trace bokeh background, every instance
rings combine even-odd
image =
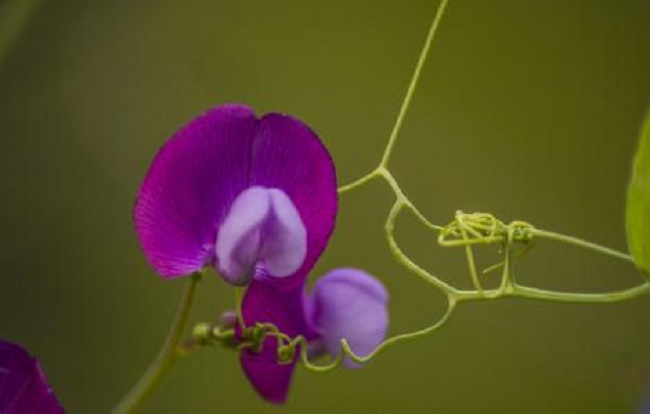
[[[172,0],[147,1],[5,0],[0,3],[3,46],[0,58],[0,218],[1,238],[0,337],[19,342],[38,355],[53,387],[70,413],[106,413],[143,371],[160,347],[182,291],[184,281],[164,282],[146,264],[132,229],[131,212],[136,191],[157,148],[185,121],[207,108],[225,102],[246,102],[259,112],[280,111],[299,116],[319,132],[336,161],[340,183],[346,183],[369,171],[378,162],[437,4],[435,0],[262,1]],[[455,210],[492,212],[505,220],[524,219],[544,228],[583,237],[624,251],[624,192],[641,120],[650,100],[650,4],[647,0],[451,1],[390,164],[402,187],[426,215],[441,225],[451,220]],[[202,350],[182,361],[142,412],[155,413],[377,413],[632,413],[650,387],[650,296],[616,305],[573,305],[513,299],[462,305],[443,329],[426,338],[385,350],[364,370],[314,374],[298,368],[288,404],[279,410],[258,399],[241,373],[234,353],[220,349]],[[312,277],[342,265],[364,267],[383,280],[391,291],[392,334],[413,330],[436,321],[443,309],[444,297],[393,262],[381,229],[393,196],[385,184],[380,181],[341,197],[337,231]],[[632,286],[641,279],[631,266],[568,246],[542,242],[519,263],[519,280],[539,287],[595,292]],[[399,220],[397,233],[402,247],[420,263],[455,286],[470,286],[462,252],[438,247],[433,236],[407,214]],[[193,321],[211,320],[233,304],[232,291],[213,275],[202,282]],[[481,258],[497,260],[490,249]]]

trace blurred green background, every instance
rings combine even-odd
[[[0,73],[0,195],[2,286],[0,290],[0,337],[22,343],[38,356],[56,392],[70,413],[105,413],[130,388],[160,348],[184,283],[162,281],[146,264],[132,229],[131,212],[135,193],[156,150],[185,121],[209,107],[226,102],[245,102],[261,113],[279,111],[297,115],[317,130],[335,158],[340,183],[347,183],[368,171],[378,162],[436,6],[436,1],[217,1],[213,0],[110,1],[42,0],[1,60]],[[504,220],[523,219],[545,228],[583,237],[618,249],[626,249],[623,215],[626,183],[640,123],[650,100],[650,4],[647,0],[453,1],[449,6],[390,165],[406,193],[435,223],[447,224],[455,210],[492,212]],[[569,305],[517,299],[462,305],[442,330],[426,338],[386,350],[363,370],[313,374],[298,368],[285,413],[345,413],[627,413],[634,412],[650,374],[650,297],[609,305]],[[379,181],[342,197],[337,231],[313,276],[340,265],[364,267],[385,281],[391,292],[392,334],[413,330],[435,321],[443,309],[443,296],[396,264],[389,253],[381,226],[393,197],[385,184]],[[281,411],[262,402],[247,384],[234,353],[219,349],[200,351],[180,363],[143,411],[150,413],[258,413]],[[597,292],[631,286],[640,280],[632,266],[570,247],[543,242],[519,263],[519,280],[539,287]],[[397,233],[403,248],[425,267],[457,286],[469,286],[462,252],[441,248],[407,213],[399,220]],[[210,320],[233,304],[232,291],[213,275],[202,282],[193,321]],[[0,21],[4,28],[19,0],[0,2]]]

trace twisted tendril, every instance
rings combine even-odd
[[[447,308],[443,315],[432,325],[413,332],[398,334],[387,339],[368,355],[360,356],[354,353],[346,339],[340,340],[340,352],[328,363],[320,366],[309,360],[307,340],[301,335],[291,338],[272,324],[256,324],[242,330],[243,342],[236,346],[237,350],[250,349],[259,351],[266,337],[273,336],[278,339],[277,358],[279,363],[291,363],[299,348],[300,360],[307,369],[318,372],[324,372],[336,368],[346,358],[358,363],[366,363],[383,350],[397,343],[418,338],[435,332],[447,322],[459,303],[471,301],[517,297],[560,302],[589,303],[602,303],[626,300],[650,293],[650,283],[646,278],[641,284],[624,290],[602,293],[578,293],[539,289],[519,284],[515,278],[515,262],[531,250],[539,238],[570,244],[633,263],[633,259],[630,255],[577,238],[535,228],[531,223],[517,220],[507,223],[488,213],[467,213],[457,211],[453,220],[445,226],[434,224],[408,198],[389,169],[388,163],[431,45],[449,0],[441,0],[437,9],[404,99],[379,165],[368,174],[338,189],[340,195],[359,188],[376,178],[382,178],[394,193],[395,200],[388,213],[384,226],[389,248],[395,259],[409,271],[445,294],[447,298]],[[464,249],[473,289],[465,290],[454,287],[423,268],[405,254],[395,238],[394,232],[398,215],[405,209],[410,211],[426,229],[438,233],[437,242],[441,247],[452,248],[460,247]],[[498,244],[504,260],[478,271],[473,248],[490,244]],[[208,330],[199,330],[199,336],[209,336],[204,341],[209,344],[228,343],[234,334],[223,332],[218,326]],[[481,276],[502,268],[500,285],[496,288],[486,290],[481,283]],[[239,322],[243,326],[240,309],[238,310]],[[239,308],[241,295],[236,301]]]
[[[328,363],[320,365],[310,361],[306,337],[299,335],[293,338],[281,332],[275,325],[268,323],[259,323],[246,327],[241,316],[241,291],[237,295],[237,310],[242,336],[239,344],[234,344],[234,330],[200,323],[194,330],[194,340],[205,345],[225,345],[240,351],[246,349],[259,352],[267,336],[277,337],[277,363],[291,363],[298,353],[301,361],[308,370],[322,372],[334,369],[346,358],[358,363],[366,363],[383,350],[397,343],[422,337],[431,334],[446,324],[459,303],[471,301],[518,297],[559,302],[588,303],[603,303],[627,300],[650,293],[650,281],[644,278],[641,284],[624,290],[602,293],[588,293],[564,292],[534,288],[520,284],[515,279],[515,262],[531,250],[539,238],[570,244],[633,263],[633,258],[628,254],[573,237],[535,228],[531,223],[518,220],[507,223],[488,213],[467,213],[457,211],[453,220],[445,226],[438,225],[429,220],[408,198],[389,169],[388,163],[429,51],[447,6],[449,0],[440,0],[408,88],[379,164],[369,173],[338,189],[340,195],[359,188],[377,178],[383,179],[394,193],[395,200],[383,225],[390,250],[397,261],[409,271],[445,294],[447,298],[447,308],[443,315],[433,324],[417,331],[399,334],[386,339],[370,354],[364,356],[356,355],[345,338],[340,341],[340,352]],[[465,290],[454,287],[420,266],[401,249],[393,234],[399,214],[405,209],[410,211],[427,230],[438,233],[437,242],[442,247],[451,248],[460,247],[464,249],[473,289]],[[490,244],[499,244],[503,260],[479,271],[474,256],[474,247]],[[484,289],[479,277],[502,268],[500,285],[496,288]]]

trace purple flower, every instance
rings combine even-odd
[[[248,284],[254,277],[272,277],[286,288],[300,286],[327,243],[334,226],[337,204],[335,171],[330,156],[316,135],[301,121],[286,115],[268,114],[258,119],[250,108],[240,105],[225,105],[213,109],[191,121],[177,132],[161,149],[153,161],[139,192],[134,211],[135,228],[146,258],[163,278],[172,278],[187,275],[210,265],[214,266],[228,283],[241,286]]]
[[[320,280],[309,297],[304,296],[306,277],[325,247],[333,229],[337,210],[337,193],[335,171],[329,154],[316,135],[303,123],[287,115],[270,114],[257,118],[250,108],[240,105],[225,105],[211,110],[191,121],[177,132],[161,149],[155,158],[140,189],[134,211],[135,228],[145,256],[161,276],[168,279],[183,276],[213,265],[228,283],[239,286],[249,285],[241,308],[247,330],[237,329],[237,336],[242,343],[255,344],[255,348],[241,351],[241,362],[247,376],[261,396],[273,403],[285,402],[296,359],[294,354],[278,360],[278,338],[268,335],[255,341],[257,324],[270,323],[289,338],[304,337],[313,345],[335,355],[339,352],[339,340],[345,337],[357,355],[367,355],[384,339],[388,321],[386,308],[387,294],[381,283],[359,270],[343,269],[332,272]],[[356,366],[350,360],[345,365]]]
[[[64,413],[64,409],[59,404],[47,382],[37,360],[29,355],[22,347],[9,342],[0,340],[0,412],[4,414],[57,414]]]
[[[345,337],[354,353],[360,356],[364,356],[372,352],[385,337],[388,325],[388,315],[386,306],[388,301],[388,294],[382,283],[368,274],[360,270],[343,268],[331,271],[317,282],[306,303],[306,313],[311,327],[320,334],[326,351],[333,356],[338,356],[340,349],[340,340]],[[358,364],[346,358],[344,362],[348,367],[357,368]]]
[[[383,284],[368,274],[358,269],[335,269],[320,279],[309,295],[305,295],[304,286],[281,292],[272,281],[254,280],[248,288],[243,304],[243,317],[247,326],[252,326],[256,323],[272,323],[283,333],[293,338],[301,334],[309,341],[310,347],[321,349],[335,357],[340,353],[340,341],[345,338],[356,355],[364,356],[372,352],[384,339],[388,325],[387,301],[388,295]],[[276,338],[269,335],[264,340],[261,349],[244,350],[241,354],[241,363],[248,378],[258,393],[267,401],[278,404],[286,400],[298,352],[287,361],[278,361],[278,343]],[[345,359],[346,366],[353,368],[360,365]]]

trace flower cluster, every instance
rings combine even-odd
[[[281,403],[286,400],[292,375],[297,361],[295,347],[285,354],[279,339],[255,328],[271,326],[276,334],[291,339],[301,338],[313,357],[327,353],[334,357],[340,356],[343,338],[356,355],[366,356],[384,340],[388,324],[387,293],[381,282],[361,270],[349,268],[336,269],[319,279],[310,293],[305,292],[307,277],[325,248],[335,225],[337,209],[337,190],[334,166],[329,154],[315,133],[297,119],[282,114],[268,114],[258,119],[250,108],[240,105],[224,105],[204,113],[179,130],[161,149],[152,163],[138,194],[134,210],[135,229],[145,255],[152,266],[165,279],[183,277],[212,266],[230,285],[247,287],[235,327],[243,370],[258,393],[269,402]],[[0,412],[10,414],[58,414],[64,412],[47,383],[37,361],[18,345],[0,340]],[[351,369],[360,365],[346,358],[343,363]]]
[[[388,294],[381,283],[363,271],[345,268],[334,270],[319,280],[309,295],[305,289],[307,277],[326,246],[335,224],[337,209],[337,191],[335,170],[330,155],[315,133],[300,121],[287,115],[268,114],[258,119],[251,109],[242,105],[224,105],[208,111],[181,128],[161,149],[153,161],[139,192],[134,211],[135,228],[145,256],[160,275],[167,279],[182,277],[212,266],[230,285],[247,287],[241,308],[242,319],[237,330],[237,340],[242,344],[251,342],[251,326],[270,325],[287,337],[294,338],[301,336],[309,341],[310,349],[339,355],[341,339],[346,339],[356,355],[367,355],[384,339],[388,323],[387,306]],[[278,360],[278,340],[269,336],[263,337],[259,346],[244,348],[240,354],[241,364],[248,378],[259,394],[270,403],[285,402],[296,361],[295,354],[284,360]],[[351,361],[344,361],[348,367],[358,366]]]

